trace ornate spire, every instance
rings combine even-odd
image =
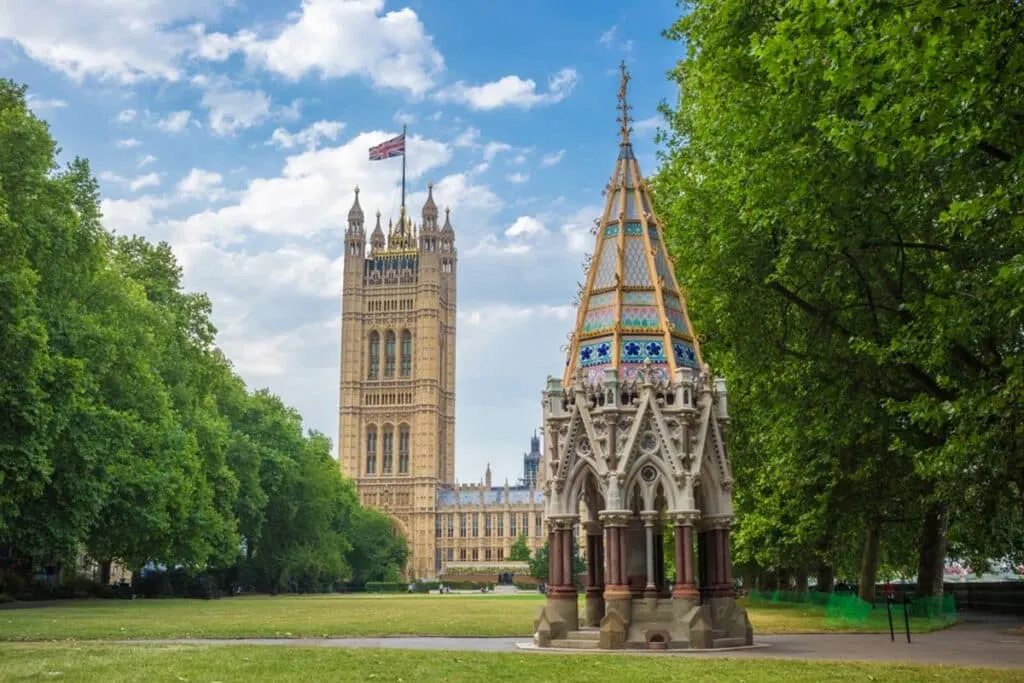
[[[385,238],[381,223],[381,211],[376,211],[376,224],[371,236],[371,245],[374,250],[384,249],[385,245]]]
[[[442,228],[442,232],[447,235],[453,235],[454,231],[453,227],[450,221],[450,207],[445,207],[445,220],[444,224]]]
[[[354,189],[355,198],[352,206],[348,214],[349,229],[363,229],[364,214],[359,201],[359,194],[360,190],[357,185]]]
[[[637,379],[646,368],[651,379],[669,379],[679,367],[701,370],[703,366],[699,344],[690,324],[685,300],[676,279],[674,267],[666,249],[662,227],[652,210],[648,187],[631,148],[629,106],[626,98],[629,75],[623,62],[619,94],[620,152],[606,193],[604,211],[597,225],[594,255],[585,265],[586,275],[580,294],[575,330],[570,336],[569,353],[562,383],[569,385],[579,373],[588,383],[602,380],[610,370],[617,379]]]
[[[438,209],[432,194],[433,182],[428,183],[428,196],[422,209],[423,228],[428,229],[436,228],[436,223],[438,216]]]
[[[628,103],[627,99],[628,83],[631,78],[624,60],[620,63],[620,71],[621,75],[618,96],[618,103],[619,115],[617,120],[620,124],[620,146],[627,146],[631,144],[630,139],[632,117],[629,112],[632,108]]]

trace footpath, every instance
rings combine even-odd
[[[336,647],[491,652],[534,652],[538,654],[564,654],[618,656],[641,656],[753,658],[766,658],[826,661],[879,661],[1024,669],[1024,623],[1019,616],[1010,618],[986,615],[967,615],[960,624],[942,631],[911,635],[912,643],[907,643],[904,634],[897,632],[895,643],[888,634],[813,634],[755,635],[755,647],[723,650],[689,650],[654,653],[643,651],[594,652],[590,651],[537,649],[525,638],[389,637],[385,638],[187,639],[117,641],[126,645],[171,645],[224,646],[240,645],[306,647]]]

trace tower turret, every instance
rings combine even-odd
[[[428,183],[428,196],[421,211],[422,223],[419,237],[420,247],[421,251],[428,252],[436,251],[438,247],[439,231],[437,223],[438,219],[438,209],[432,194],[433,183]]]
[[[371,236],[371,251],[376,252],[385,249],[385,238],[383,230],[381,226],[381,215],[380,211],[377,211],[376,216],[376,224]]]
[[[450,207],[445,207],[445,221],[440,233],[441,249],[445,252],[454,252],[454,240],[455,236],[454,229],[450,220]]]
[[[364,215],[359,200],[359,186],[354,189],[355,196],[353,204],[348,214],[348,226],[346,230],[345,242],[346,246],[346,255],[350,257],[362,257],[365,252],[365,244]]]

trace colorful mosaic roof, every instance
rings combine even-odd
[[[699,343],[692,331],[685,301],[664,242],[662,226],[652,211],[648,184],[641,173],[630,141],[629,106],[625,100],[629,75],[623,62],[619,96],[620,114],[620,149],[614,172],[607,189],[604,211],[596,230],[596,242],[581,298],[563,381],[568,385],[580,368],[589,383],[604,377],[607,370],[614,370],[619,379],[635,378],[648,359],[655,378],[668,379],[678,367],[702,368],[703,364]]]

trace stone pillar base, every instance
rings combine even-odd
[[[553,628],[552,639],[564,637],[567,632],[578,630],[579,624],[578,602],[575,595],[569,596],[553,596],[549,594],[544,608],[553,627],[556,623],[562,628]]]
[[[699,593],[695,584],[675,584],[672,589],[671,597],[674,599],[691,599],[695,600],[699,598]]]
[[[589,627],[595,627],[600,625],[602,619],[605,615],[605,601],[601,589],[588,589],[585,598],[585,605],[584,624]]]
[[[603,595],[606,604],[610,605],[611,602],[622,601],[628,602],[632,597],[632,593],[629,587],[624,585],[606,585]]]

